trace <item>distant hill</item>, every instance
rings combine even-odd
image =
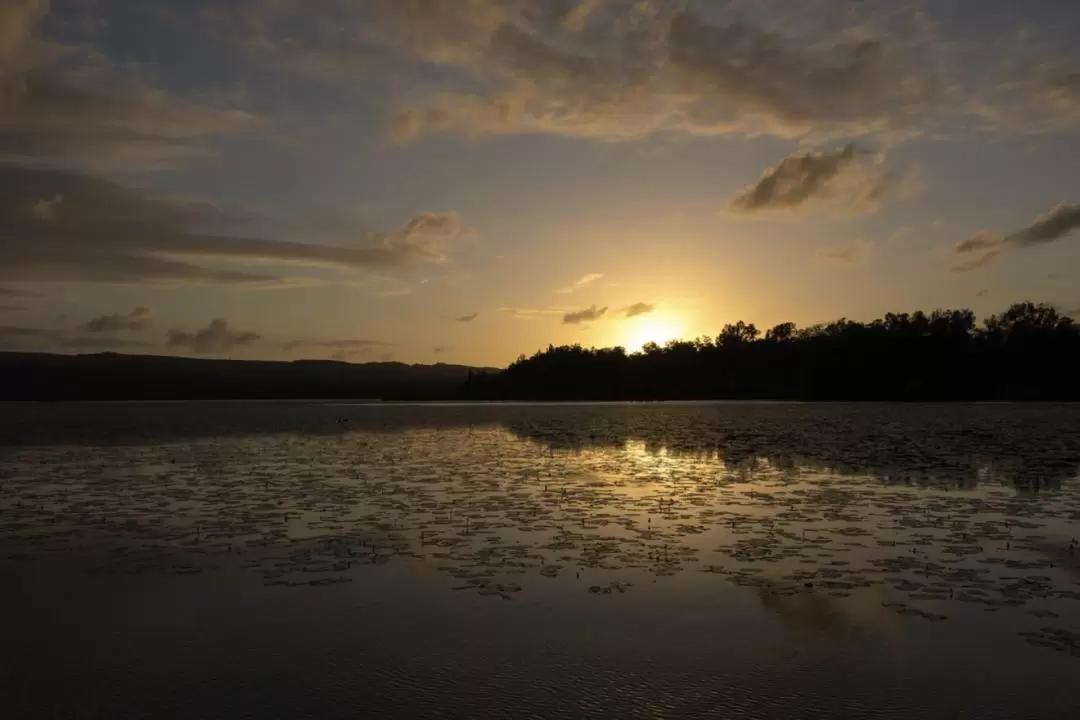
[[[420,399],[450,399],[458,397],[471,372],[486,369],[450,364],[412,365],[397,362],[353,363],[313,360],[282,362],[202,359],[108,353],[76,355],[33,353],[0,353],[0,401],[251,399],[336,398],[399,400]]]

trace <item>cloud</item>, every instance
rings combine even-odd
[[[879,132],[906,136],[935,131],[957,118],[988,121],[1025,97],[1059,113],[1077,107],[1074,72],[1066,67],[1017,73],[1021,78],[1039,75],[1038,83],[1015,83],[1008,102],[988,96],[1013,54],[994,43],[944,35],[955,23],[948,10],[931,3],[815,2],[811,3],[618,0],[336,0],[320,3],[316,13],[305,0],[205,0],[154,4],[155,15],[167,16],[170,25],[198,29],[259,77],[292,72],[306,92],[313,82],[329,83],[370,98],[392,98],[387,132],[399,142],[437,132],[465,135],[544,133],[611,140],[634,139],[656,133],[771,135],[793,138],[855,138]],[[12,8],[2,59],[20,58],[19,78],[35,73],[68,92],[27,92],[19,145],[66,154],[75,148],[104,157],[166,162],[207,150],[205,139],[260,128],[259,120],[230,104],[172,95],[148,80],[149,71],[98,59],[92,73],[71,73],[57,58],[91,51],[38,37],[45,2],[6,0]],[[51,108],[79,106],[51,98],[73,94],[74,89],[93,97],[84,123]],[[127,3],[107,3],[100,12],[113,12]],[[34,140],[35,127],[47,136]]]
[[[435,354],[444,354],[453,350],[454,346],[451,345],[447,346],[434,346],[431,351]]]
[[[565,324],[581,324],[595,321],[603,317],[608,312],[608,307],[598,308],[594,305],[589,308],[580,311],[567,313],[563,317],[562,322]]]
[[[404,287],[404,286],[377,291],[373,294],[377,297],[402,297],[410,295],[414,292],[414,288],[410,287]]]
[[[865,162],[870,153],[854,144],[849,144],[841,148],[829,151],[800,153],[789,156],[777,165],[767,170],[759,181],[739,192],[730,204],[731,211],[742,213],[753,213],[792,210],[808,204],[843,195],[855,209],[875,208],[887,193],[893,181],[879,170]]]
[[[1080,228],[1080,204],[1074,203],[1061,203],[1051,211],[1037,218],[1031,225],[1005,238],[1005,244],[1021,248],[1034,246],[1052,242],[1063,238]]]
[[[456,317],[454,321],[461,323],[471,323],[479,317],[479,312],[475,312],[462,316]]]
[[[0,312],[16,312],[26,309],[22,306],[12,304],[0,304]]]
[[[495,310],[500,313],[508,314],[523,319],[530,319],[538,317],[563,315],[573,310],[565,308],[531,308],[501,307]]]
[[[555,290],[556,294],[571,294],[588,286],[603,278],[605,274],[591,273],[582,276],[573,282],[570,286]]]
[[[831,264],[853,264],[865,260],[869,253],[870,249],[869,244],[863,240],[859,240],[848,246],[824,250],[817,254],[817,259],[821,262]]]
[[[655,311],[655,306],[644,302],[638,302],[622,310],[626,318],[631,318],[651,313]]]
[[[109,334],[125,331],[137,332],[145,329],[151,321],[152,314],[147,307],[139,307],[125,315],[114,314],[100,316],[87,322],[84,327],[85,331],[92,333]]]
[[[422,213],[409,220],[401,229],[387,233],[368,233],[350,245],[324,245],[258,238],[220,232],[248,222],[247,216],[206,203],[158,194],[85,174],[0,164],[0,274],[0,280],[20,282],[63,281],[126,283],[201,282],[262,286],[289,284],[291,277],[267,270],[269,264],[296,268],[329,267],[340,269],[391,272],[416,264],[446,262],[450,244],[465,232],[461,219],[454,213]],[[35,211],[43,197],[52,203],[46,220]]]
[[[964,262],[953,266],[949,271],[958,273],[974,271],[990,264],[1001,254],[1001,250],[992,250],[970,261]]]
[[[1064,202],[1060,204],[1049,212],[1038,217],[1027,227],[1003,237],[987,231],[981,232],[957,244],[954,251],[958,254],[965,254],[975,252],[984,252],[979,258],[954,266],[952,270],[958,272],[966,272],[986,266],[1007,250],[1024,249],[1048,244],[1065,238],[1080,229],[1080,204]]]
[[[0,9],[0,151],[0,160],[75,167],[153,167],[207,152],[198,142],[211,136],[246,132],[259,125],[252,115],[236,109],[211,107],[174,96],[150,83],[144,66],[135,64],[116,65],[95,49],[71,43],[62,44],[42,36],[41,25],[50,8],[47,0],[7,0]]]
[[[998,247],[1002,241],[1000,237],[988,232],[983,231],[957,244],[955,251],[958,253],[965,253],[989,249],[990,248]]]
[[[910,128],[935,103],[938,65],[924,60],[933,38],[917,14],[885,13],[869,4],[847,5],[846,22],[783,22],[782,12],[763,19],[760,26],[749,24],[737,4],[709,6],[708,17],[673,3],[632,0],[538,3],[527,0],[467,3],[472,9],[451,14],[436,4],[379,0],[369,4],[384,21],[382,45],[394,44],[404,56],[457,74],[470,91],[437,91],[410,98],[388,128],[395,140],[407,140],[426,133],[496,134],[541,132],[613,140],[636,138],[662,131],[709,135],[730,133],[798,137],[813,133],[851,136],[874,131]]]
[[[262,337],[257,333],[231,329],[226,318],[216,318],[208,326],[193,333],[179,330],[171,330],[166,333],[168,348],[182,348],[190,350],[196,354],[213,354],[226,352],[235,348],[251,345],[259,341]]]

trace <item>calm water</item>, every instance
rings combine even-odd
[[[160,404],[0,405],[0,714],[4,717],[162,717],[1073,718],[1080,668],[1080,513],[1080,406],[879,406],[754,404],[393,406],[317,403],[164,403]]]

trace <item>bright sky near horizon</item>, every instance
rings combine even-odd
[[[315,0],[0,0],[0,350],[114,351],[262,359],[326,358],[500,365],[551,344],[625,345],[718,333],[727,322],[814,324],[843,316],[864,321],[891,311],[970,306],[982,317],[1024,299],[1080,313],[1080,2],[1073,0]]]

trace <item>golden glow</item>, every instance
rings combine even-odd
[[[628,352],[639,352],[646,343],[653,342],[661,346],[672,340],[684,339],[685,326],[680,322],[672,318],[658,315],[648,315],[626,320],[624,324],[622,344]]]

